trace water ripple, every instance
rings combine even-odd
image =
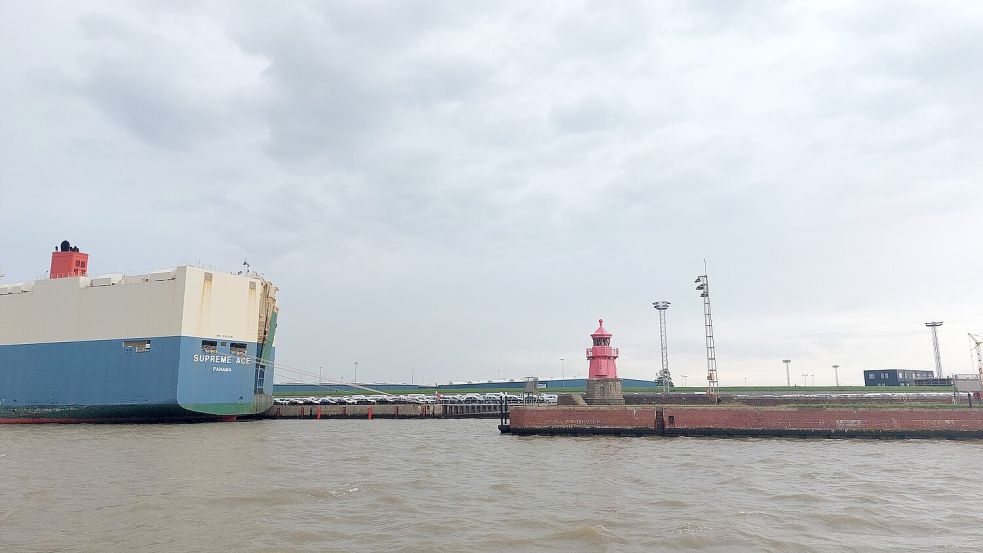
[[[983,538],[978,482],[983,481],[983,442],[749,439],[512,437],[498,435],[494,421],[301,420],[199,425],[0,427],[0,551],[292,551],[739,551],[790,552],[829,551],[976,551]]]

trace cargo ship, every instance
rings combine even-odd
[[[278,311],[275,286],[244,264],[244,270],[234,274],[187,265],[133,276],[119,273],[89,277],[89,256],[65,240],[53,251],[48,278],[17,284],[0,284],[0,423],[167,422],[231,420],[264,412],[272,405],[274,345]]]

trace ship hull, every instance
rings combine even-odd
[[[18,408],[0,408],[0,424],[35,424],[58,423],[68,424],[91,423],[158,423],[203,422],[225,420],[223,417],[190,411],[173,404],[155,404],[153,405],[83,405],[71,406],[35,405]]]
[[[244,354],[232,354],[231,342],[197,337],[142,337],[124,339],[45,344],[27,344],[0,346],[0,423],[91,422],[188,422],[231,419],[260,413],[272,406],[272,395],[264,391],[270,387],[266,367],[272,360],[256,363],[257,343],[245,343]],[[215,343],[215,350],[202,350],[204,342]],[[144,351],[135,351],[133,343],[148,345]]]

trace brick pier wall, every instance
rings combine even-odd
[[[722,408],[718,407],[690,408],[667,406],[663,410],[666,429],[769,429],[792,430],[892,430],[926,430],[983,431],[983,410],[952,409],[896,408],[852,409],[793,407],[775,408]]]
[[[582,407],[516,407],[511,411],[509,425],[502,429],[517,434],[621,434],[753,436],[934,437],[970,438],[983,437],[983,409],[882,408],[848,409],[807,407],[688,406],[672,405],[668,406]]]
[[[510,425],[514,428],[565,428],[588,427],[596,428],[655,429],[656,408],[647,406],[590,406],[534,407],[517,406],[510,410]]]

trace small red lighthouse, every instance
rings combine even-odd
[[[592,347],[587,349],[587,358],[589,361],[589,378],[617,378],[616,361],[615,361],[618,356],[618,349],[610,347],[611,335],[603,326],[603,319],[599,319],[599,327],[591,336],[593,343]]]
[[[593,345],[587,349],[586,355],[589,362],[589,372],[585,399],[588,404],[609,405],[624,404],[621,380],[617,377],[616,360],[619,354],[618,349],[610,346],[612,335],[603,326],[603,319],[599,319],[599,326],[591,336]]]
[[[73,247],[67,240],[61,242],[59,249],[57,246],[52,254],[49,276],[52,279],[70,277],[86,276],[87,270],[88,254],[79,251],[77,246]]]

